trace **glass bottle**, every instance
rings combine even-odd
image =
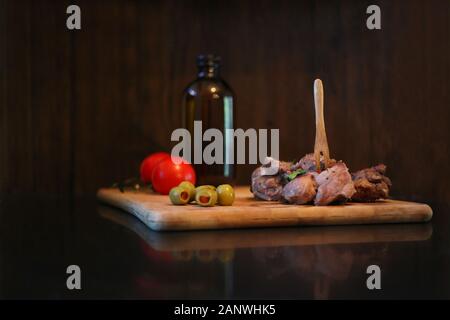
[[[225,134],[225,129],[234,129],[234,116],[235,118],[234,105],[235,99],[232,91],[228,84],[220,77],[221,57],[209,54],[207,55],[199,55],[197,58],[197,66],[198,68],[197,79],[187,86],[184,92],[183,97],[182,116],[184,128],[188,129],[191,135],[191,157],[197,176],[197,184],[208,184],[217,185],[226,183],[233,184],[235,176],[235,166],[227,161],[234,154],[233,150],[234,148],[230,136]],[[223,159],[222,164],[206,164],[202,156],[201,164],[195,164],[194,159],[194,121],[201,121],[203,134],[207,129],[214,128],[221,131],[223,139]],[[212,142],[197,138],[202,140],[201,147],[202,154],[205,147]]]

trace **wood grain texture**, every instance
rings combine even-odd
[[[63,16],[51,13],[65,12],[65,1],[58,2],[46,0],[37,2],[19,1],[4,1],[2,13],[2,24],[5,30],[2,49],[2,74],[3,79],[1,109],[1,164],[0,191],[13,192],[54,192],[58,190],[70,191],[71,187],[70,174],[71,170],[70,153],[71,148],[70,139],[71,124],[70,119],[70,85],[71,81],[70,64],[70,41]]]
[[[7,164],[6,157],[7,159],[6,138],[6,85],[7,81],[6,76],[6,15],[5,11],[6,7],[6,0],[0,0],[0,192],[5,190],[6,182],[2,180],[4,180],[7,175]]]
[[[449,132],[450,40],[449,3],[441,0],[377,1],[382,11],[382,30],[371,31],[366,28],[366,9],[371,1],[296,1],[292,0],[236,1],[118,1],[85,0],[76,2],[82,8],[82,31],[68,31],[65,27],[67,1],[2,0],[2,40],[3,83],[1,87],[0,122],[0,192],[57,192],[93,195],[98,188],[137,174],[139,163],[146,154],[159,150],[171,150],[170,132],[180,124],[181,91],[195,76],[195,55],[204,52],[213,52],[223,56],[223,76],[236,92],[237,128],[280,128],[281,159],[294,159],[314,150],[314,114],[312,85],[315,78],[322,78],[325,92],[327,135],[331,156],[344,160],[353,171],[381,162],[386,163],[394,185],[393,195],[406,199],[433,202],[450,202],[450,167],[445,165],[449,160]],[[237,183],[247,183],[254,165],[237,167]]]
[[[121,192],[117,189],[100,189],[97,194],[99,200],[122,209],[134,215],[150,228],[157,231],[170,230],[211,229],[246,228],[294,226],[327,225],[365,224],[388,223],[423,222],[431,220],[432,210],[428,205],[403,201],[389,200],[372,203],[353,203],[337,206],[313,206],[309,205],[301,206],[283,204],[278,202],[272,202],[255,200],[247,187],[238,187],[236,191],[236,199],[233,206],[217,206],[204,208],[196,205],[175,206],[170,203],[168,196],[151,193]]]

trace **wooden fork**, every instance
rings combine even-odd
[[[314,155],[316,163],[317,172],[321,171],[320,159],[323,155],[324,164],[326,170],[329,166],[330,159],[325,127],[323,106],[324,102],[323,89],[322,81],[319,79],[314,80],[314,97],[315,107],[316,127],[316,131],[314,151]]]

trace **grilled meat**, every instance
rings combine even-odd
[[[373,167],[360,170],[352,174],[352,178],[355,186],[356,192],[352,197],[352,201],[363,202],[371,202],[380,199],[384,199],[388,198],[390,188],[392,184],[389,178],[385,176],[386,170],[386,165],[382,164],[379,164]]]
[[[281,200],[293,204],[305,204],[314,201],[314,205],[326,205],[336,203],[342,203],[350,200],[360,202],[370,202],[379,199],[383,199],[389,197],[389,190],[392,185],[390,179],[385,176],[386,166],[382,164],[369,168],[358,171],[350,175],[347,166],[342,162],[337,162],[332,158],[330,166],[327,170],[323,170],[324,165],[321,160],[322,170],[320,174],[316,172],[316,166],[313,154],[308,154],[295,163],[281,161],[271,158],[267,158],[264,165],[258,168],[252,173],[251,182],[251,190],[256,197],[264,200],[275,201]],[[289,174],[298,169],[307,170],[306,174],[298,176],[291,181]],[[271,164],[277,166],[277,172],[272,175],[268,175],[266,170]]]
[[[292,172],[293,170],[302,169],[308,171],[317,171],[316,168],[316,164],[313,152],[309,154],[307,154],[303,157],[291,167]],[[325,168],[324,162],[322,156],[321,158],[321,170],[324,170]],[[330,159],[330,167],[336,164],[336,160],[332,159]]]
[[[314,202],[315,205],[327,205],[333,203],[342,203],[351,198],[356,191],[350,174],[346,165],[342,162],[338,162],[333,166],[316,175],[316,181],[319,187]]]
[[[275,201],[280,200],[283,187],[282,180],[280,175],[263,175],[263,167],[259,167],[253,171],[251,179],[251,192],[258,198],[265,200],[271,201]]]
[[[265,200],[272,201],[276,201],[281,199],[281,194],[284,184],[286,184],[286,180],[283,178],[285,173],[289,172],[292,163],[288,162],[281,161],[271,158],[267,158],[264,165],[254,170],[251,177],[251,192],[258,198]],[[278,170],[276,174],[272,175],[266,175],[265,169],[269,167],[271,164],[277,166]],[[276,161],[276,163],[272,162]]]
[[[313,201],[316,195],[317,191],[317,184],[313,174],[308,173],[302,176],[297,177],[283,187],[281,195],[283,199],[289,203],[298,204],[305,204]]]

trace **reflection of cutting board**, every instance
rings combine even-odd
[[[149,230],[147,226],[131,215],[106,206],[99,206],[98,211],[101,216],[125,227],[136,233],[155,250],[164,251],[209,250],[268,247],[300,246],[340,244],[351,244],[393,242],[426,241],[432,236],[433,230],[431,223],[411,224],[332,226],[301,228],[265,228],[198,231],[156,232]]]
[[[217,229],[308,225],[331,225],[354,224],[392,223],[411,222],[424,222],[431,219],[432,211],[428,205],[410,202],[390,200],[362,204],[352,203],[343,205],[322,207],[301,205],[289,205],[276,202],[270,202],[255,200],[247,187],[237,187],[236,192],[236,199],[233,206],[200,207],[196,205],[176,206],[171,204],[168,197],[152,193],[143,193],[128,191],[122,193],[116,189],[100,189],[97,194],[98,198],[105,203],[118,207],[136,216],[150,228],[156,230]]]

